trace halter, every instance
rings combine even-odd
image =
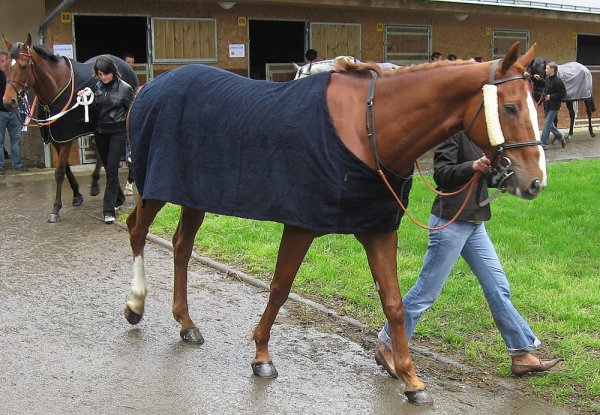
[[[508,179],[514,174],[510,158],[504,155],[505,150],[524,147],[541,145],[541,141],[505,142],[502,132],[497,111],[497,85],[518,79],[529,79],[529,73],[522,74],[500,79],[495,79],[495,73],[500,60],[494,60],[491,65],[489,80],[483,87],[483,97],[465,130],[468,134],[476,118],[487,103],[487,107],[485,112],[490,144],[494,146],[499,158],[497,165],[494,169],[494,177],[498,184],[497,191],[479,205],[487,205],[501,193],[506,191]],[[373,107],[376,81],[378,76],[376,72],[371,71],[372,76],[369,85],[367,97],[366,121],[367,133],[378,173],[402,209],[416,225],[429,230],[437,230],[448,226],[456,220],[465,207],[473,192],[475,183],[479,181],[482,173],[476,172],[464,188],[469,188],[468,193],[457,213],[449,222],[438,227],[429,227],[418,222],[410,213],[401,201],[387,180],[384,170],[397,177],[400,177],[382,163],[377,147],[377,140],[375,132],[374,114]],[[495,97],[495,106],[489,101]],[[491,112],[496,108],[496,114]]]
[[[91,102],[88,97],[80,99],[78,96],[77,102],[72,108],[66,109],[72,104],[74,93],[74,70],[71,61],[65,58],[70,70],[69,82],[63,88],[54,98],[49,104],[41,103],[45,110],[49,115],[51,112],[49,107],[71,86],[70,96],[65,105],[58,113],[53,116],[46,119],[37,119],[32,116],[38,101],[37,94],[32,105],[30,105],[26,94],[29,87],[29,70],[33,73],[34,63],[30,53],[20,51],[18,56],[23,56],[27,58],[27,63],[29,66],[24,84],[18,82],[11,79],[7,79],[7,83],[13,88],[17,97],[24,105],[25,109],[18,108],[18,112],[25,116],[25,121],[20,122],[25,125],[29,125],[29,121],[35,122],[34,127],[40,127],[50,125],[66,114],[80,105],[86,105],[86,109]],[[19,86],[22,89],[18,90],[15,85]]]

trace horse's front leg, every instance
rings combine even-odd
[[[172,240],[174,251],[174,282],[173,303],[172,310],[175,320],[179,322],[181,326],[180,335],[183,340],[194,343],[202,344],[205,340],[189,315],[187,291],[188,279],[188,265],[193,249],[195,236],[205,217],[205,213],[193,209],[182,207],[180,219]]]
[[[72,141],[64,144],[53,144],[58,156],[57,165],[55,169],[55,174],[56,190],[55,199],[52,211],[49,215],[47,221],[49,223],[57,223],[60,219],[59,212],[62,207],[62,187],[64,180],[70,150]]]
[[[268,378],[275,378],[278,374],[270,355],[268,347],[271,329],[280,308],[287,300],[293,282],[300,266],[313,240],[318,234],[312,231],[286,225],[282,235],[273,279],[271,283],[269,299],[265,310],[253,333],[253,337],[256,347],[256,355],[251,364],[254,374],[259,377]]]
[[[149,228],[156,215],[166,202],[154,200],[147,200],[144,207],[142,207],[141,199],[141,195],[138,194],[137,202],[136,206],[127,219],[127,224],[133,257],[133,277],[130,284],[131,299],[126,304],[124,315],[128,322],[133,325],[137,324],[142,318],[144,311],[145,298],[147,294],[147,288],[145,278],[144,258],[143,253]]]
[[[73,173],[70,167],[70,164],[67,163],[65,172],[71,188],[73,192],[73,203],[72,201],[73,206],[80,206],[84,203],[84,198],[82,194],[81,194],[79,190],[79,186],[78,182]]]
[[[410,402],[419,405],[432,404],[432,399],[424,384],[416,374],[413,362],[410,356],[404,323],[404,315],[402,301],[397,276],[397,232],[389,233],[365,234],[355,235],[365,249],[372,274],[377,286],[384,313],[389,323],[392,342],[392,352],[396,374],[405,384],[404,392]]]

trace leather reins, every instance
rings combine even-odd
[[[366,121],[367,133],[369,141],[376,164],[378,174],[398,204],[413,223],[422,228],[428,230],[437,230],[445,228],[455,222],[465,208],[468,201],[472,196],[476,183],[480,180],[481,172],[477,171],[464,187],[455,192],[449,193],[440,192],[434,189],[424,180],[429,188],[433,190],[437,194],[444,196],[449,196],[457,194],[468,188],[467,194],[457,213],[446,224],[435,227],[430,227],[420,222],[411,214],[398,196],[389,182],[384,171],[385,170],[397,177],[400,177],[384,165],[381,160],[377,147],[377,140],[375,131],[374,112],[373,108],[376,82],[378,77],[376,72],[371,71],[372,74],[369,85],[366,103]],[[523,141],[525,142],[503,143],[496,147],[496,152],[500,158],[499,164],[503,177],[500,183],[504,183],[514,173],[509,169],[512,164],[508,157],[503,156],[505,150],[516,148],[541,145],[540,141]],[[496,85],[515,80],[524,79],[528,79],[530,75],[526,72],[522,75],[516,75],[511,77],[499,79],[495,79],[495,74],[499,60],[494,60],[491,67],[488,85]],[[483,97],[466,128],[467,135],[477,117],[483,108],[484,104]],[[497,192],[482,203],[487,204],[497,196]],[[499,189],[502,193],[505,189]]]

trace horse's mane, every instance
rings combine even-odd
[[[59,63],[60,59],[58,56],[50,52],[45,48],[41,46],[37,45],[32,46],[32,47],[37,54],[41,56],[45,59],[48,59],[52,61],[52,62]]]
[[[400,73],[412,72],[434,68],[448,66],[457,66],[477,63],[473,61],[463,61],[465,60],[447,61],[449,60],[409,65],[410,66],[401,66],[392,70],[382,71],[379,64],[370,62],[368,63],[356,63],[343,60],[336,62],[336,71],[349,73],[353,72],[358,73],[366,73],[370,71],[376,72],[379,77],[384,76],[393,76]]]

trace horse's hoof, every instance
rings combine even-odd
[[[91,186],[91,193],[90,191],[91,196],[97,196],[100,192],[100,188],[98,184],[96,184]]]
[[[272,361],[267,362],[256,362],[251,364],[253,372],[257,377],[271,379],[275,378],[279,375]]]
[[[187,342],[194,343],[196,343],[200,345],[204,343],[204,339],[200,332],[200,330],[196,327],[194,327],[189,329],[180,331],[180,335],[183,340]]]
[[[55,223],[59,222],[60,218],[58,213],[53,213],[49,214],[47,221],[49,223]]]
[[[74,196],[72,204],[74,205],[72,206],[80,206],[83,204],[84,200],[83,195],[79,194],[80,195]]]
[[[126,319],[131,325],[135,325],[139,323],[141,321],[143,314],[138,314],[134,312],[127,306],[126,306],[124,311],[124,315]]]
[[[424,389],[425,390],[411,391],[405,391],[404,393],[410,403],[420,406],[429,405],[433,405],[433,400],[431,396],[428,391]]]

